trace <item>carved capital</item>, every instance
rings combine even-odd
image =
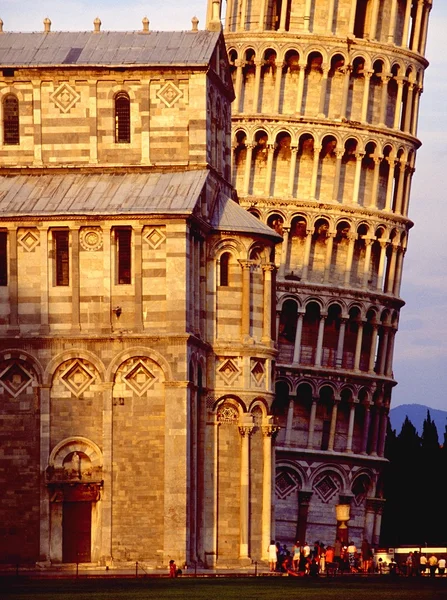
[[[254,427],[254,425],[240,425],[238,428],[240,433],[242,437],[249,437],[253,431]]]

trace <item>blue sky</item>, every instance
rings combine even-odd
[[[446,240],[447,210],[447,114],[445,98],[447,98],[447,56],[445,48],[445,37],[447,30],[447,0],[434,0],[430,20],[429,39],[426,55],[431,64],[426,74],[421,104],[418,136],[424,143],[418,154],[410,204],[410,217],[416,224],[410,233],[409,246],[405,260],[403,282],[401,293],[407,303],[401,313],[400,325],[395,347],[394,374],[399,383],[393,394],[393,406],[409,403],[422,403],[434,408],[447,409],[447,245]],[[104,30],[139,30],[143,16],[147,16],[152,30],[191,29],[191,17],[199,17],[199,28],[205,28],[206,0],[154,0],[150,3],[129,0],[124,9],[122,1],[110,0],[81,1],[77,0],[1,0],[0,17],[3,21],[5,31],[42,31],[43,18],[51,18],[53,30],[89,30],[93,28],[93,20],[99,16]]]

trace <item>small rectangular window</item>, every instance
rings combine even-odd
[[[64,230],[65,231],[54,231],[53,233],[55,260],[55,266],[56,286],[69,286],[69,232]]]
[[[6,286],[8,283],[8,274],[7,251],[7,232],[2,231],[4,232],[0,232],[0,286]]]
[[[117,229],[115,231],[117,254],[117,284],[131,284],[131,229]]]
[[[3,102],[3,129],[4,145],[17,145],[20,143],[19,134],[19,103],[17,98],[13,95],[7,95]]]

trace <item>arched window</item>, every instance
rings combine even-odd
[[[231,254],[227,252],[221,255],[220,262],[220,283],[219,281],[220,286],[229,286],[229,268]]]
[[[115,143],[130,143],[130,100],[127,94],[121,91],[115,98]]]
[[[4,99],[3,104],[3,143],[6,145],[17,145],[20,143],[19,134],[19,103],[17,97],[9,93]]]

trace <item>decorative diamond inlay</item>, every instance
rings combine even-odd
[[[291,473],[287,471],[282,471],[277,475],[275,483],[275,488],[276,496],[280,499],[284,499],[295,491],[299,488],[299,483]]]
[[[236,378],[240,374],[240,370],[232,359],[226,359],[223,363],[218,370],[220,374],[224,380],[227,384],[231,384]]]
[[[54,102],[55,106],[59,108],[61,112],[65,113],[69,112],[70,109],[74,107],[76,103],[80,100],[80,96],[71,86],[66,83],[62,83],[49,98]]]
[[[19,234],[18,238],[18,242],[26,251],[31,252],[38,246],[39,242],[39,237],[38,233],[31,230],[25,230]]]
[[[23,366],[17,363],[14,363],[7,366],[0,375],[0,380],[3,386],[12,397],[16,397],[22,393],[25,389],[28,386],[33,382],[33,377]]]
[[[332,477],[325,475],[315,484],[314,489],[323,501],[323,502],[327,502],[339,491],[339,487]]]
[[[61,374],[60,379],[67,389],[77,397],[84,393],[93,382],[95,379],[95,375],[88,370],[86,366],[79,361],[75,361],[74,363],[70,363],[70,366]]]
[[[147,367],[141,360],[123,377],[126,383],[138,396],[142,396],[155,382],[157,378]]]
[[[260,361],[255,361],[253,366],[251,370],[251,372],[255,381],[258,385],[263,381],[265,373],[264,364]]]
[[[168,82],[161,88],[157,94],[157,97],[164,102],[167,107],[171,107],[184,95],[179,88],[171,82]]]
[[[152,249],[156,249],[165,241],[166,237],[164,233],[160,230],[155,228],[148,231],[144,236],[145,241],[150,245]]]

